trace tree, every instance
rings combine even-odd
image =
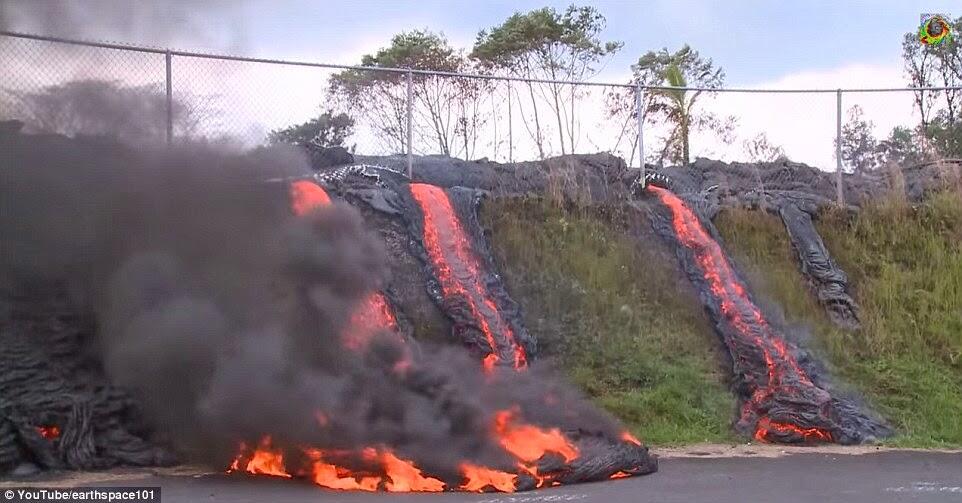
[[[152,85],[126,86],[117,81],[86,79],[48,86],[37,92],[12,92],[13,109],[9,111],[10,118],[20,119],[29,127],[42,131],[72,136],[78,134],[112,136],[128,142],[148,142],[165,141],[167,132],[167,99],[163,91]],[[189,136],[195,132],[201,120],[196,108],[188,106],[183,100],[174,98],[171,104],[174,135],[179,138]]]
[[[478,103],[487,91],[488,83],[466,78],[415,73],[413,77],[413,116],[415,140],[444,155],[461,154],[467,158],[472,155],[478,132],[486,117]],[[407,107],[406,74],[386,71],[348,69],[333,75],[329,83],[331,91],[343,108],[356,116],[364,117],[395,152],[405,150],[407,141]],[[398,33],[392,38],[390,46],[381,49],[372,55],[363,55],[361,66],[470,73],[473,69],[470,61],[450,46],[444,36],[424,30]]]
[[[547,7],[524,13],[515,13],[500,25],[479,32],[471,56],[487,68],[510,76],[559,81],[584,80],[595,75],[601,63],[620,49],[623,43],[613,41],[603,42],[600,37],[606,23],[605,18],[593,7],[571,5],[562,13]],[[576,119],[576,99],[578,95],[575,86],[556,83],[541,83],[526,82],[533,125],[529,124],[526,114],[522,113],[527,128],[536,144],[541,158],[545,158],[547,146],[538,106],[539,98],[548,104],[555,118],[561,153],[574,152],[579,124]]]
[[[632,86],[659,87],[668,86],[672,89],[653,89],[645,94],[644,110],[646,119],[660,119],[674,126],[665,139],[663,148],[659,155],[659,161],[667,160],[687,164],[690,159],[690,133],[697,130],[710,131],[720,136],[724,142],[730,143],[734,124],[734,117],[723,118],[709,112],[699,111],[696,106],[706,91],[698,90],[673,89],[677,87],[694,87],[702,89],[721,89],[725,75],[723,69],[715,66],[712,60],[703,58],[689,46],[685,46],[673,53],[666,48],[644,54],[632,68],[633,72]],[[624,119],[627,123],[637,117],[636,96],[632,91],[611,93],[608,100],[609,116]]]
[[[919,134],[919,130],[897,125],[885,140],[880,141],[876,147],[881,162],[899,165],[907,165],[916,164],[928,160],[929,156],[923,147],[926,142],[924,136]]]
[[[749,161],[754,162],[773,162],[786,157],[783,148],[770,142],[770,141],[765,133],[760,133],[753,138],[743,142],[743,147]]]
[[[946,158],[962,158],[962,121],[956,120],[951,120],[949,115],[944,113],[933,119],[925,130],[925,137],[929,142],[929,146],[939,155]]]
[[[353,133],[354,121],[344,113],[335,114],[331,111],[327,111],[304,123],[290,126],[286,128],[272,131],[268,136],[268,142],[273,143],[286,143],[299,146],[313,145],[320,147],[343,147],[346,139]]]
[[[962,41],[959,36],[962,32],[962,16],[953,21],[949,20],[955,37],[950,37],[938,45],[925,45],[920,43],[916,32],[905,33],[903,41],[903,58],[906,74],[912,87],[957,87],[962,85]],[[949,89],[942,91],[914,91],[916,107],[920,114],[922,129],[927,128],[935,115],[942,113],[942,123],[953,124],[962,116],[962,91]]]
[[[848,109],[848,119],[841,132],[841,153],[843,162],[849,165],[856,174],[863,174],[876,168],[880,162],[878,143],[873,135],[874,123],[865,119],[861,108],[857,105]]]

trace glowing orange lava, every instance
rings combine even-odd
[[[357,306],[350,317],[350,325],[342,336],[342,342],[348,349],[359,350],[366,348],[370,340],[378,331],[386,329],[396,333],[398,329],[397,321],[387,300],[381,292],[372,292],[361,302]],[[290,198],[291,210],[295,215],[302,216],[316,208],[332,205],[332,200],[325,190],[317,184],[308,180],[297,180],[291,184],[289,194]]]
[[[384,295],[379,292],[373,292],[366,297],[355,309],[352,314],[349,327],[342,338],[344,346],[353,350],[362,350],[367,347],[371,339],[378,331],[387,329],[397,333],[398,329],[397,321]]]
[[[480,466],[465,462],[461,464],[460,469],[465,481],[460,487],[461,490],[471,492],[484,492],[485,489],[492,487],[502,492],[514,492],[517,478],[516,474],[496,470]]]
[[[290,191],[291,208],[294,214],[300,216],[305,215],[312,210],[318,207],[330,205],[332,200],[324,189],[315,183],[307,180],[299,180],[294,182],[290,186]]]
[[[625,442],[631,443],[638,446],[642,445],[640,441],[633,435],[629,431],[624,431],[621,435],[621,439]]]
[[[495,413],[494,424],[494,432],[502,447],[521,461],[531,463],[538,461],[547,453],[560,454],[568,464],[579,456],[579,452],[576,446],[569,441],[558,428],[542,429],[533,425],[517,422],[517,412],[513,410],[503,410]]]
[[[647,187],[671,211],[673,228],[680,244],[692,250],[695,259],[713,295],[718,299],[721,311],[725,318],[745,340],[761,352],[767,368],[767,383],[755,389],[744,411],[758,410],[756,405],[780,388],[788,388],[783,382],[798,382],[800,386],[814,387],[812,381],[788,349],[784,340],[773,331],[758,307],[752,302],[717,242],[707,233],[696,215],[682,200],[668,190],[651,185]],[[785,428],[790,426],[806,440],[831,440],[831,433],[817,428],[805,429],[796,426],[770,422],[763,413],[756,424],[755,438],[766,441],[768,431],[788,432]],[[763,424],[773,426],[766,429]],[[814,434],[808,430],[818,430]]]
[[[389,451],[379,453],[379,458],[387,475],[387,481],[384,488],[390,492],[439,492],[444,490],[444,483],[440,480],[422,475],[421,471],[410,461],[404,460],[399,458]]]
[[[44,438],[48,440],[53,440],[59,438],[61,433],[59,427],[55,425],[49,425],[47,426],[40,426],[36,427],[36,431]]]
[[[766,417],[762,417],[758,422],[757,428],[754,436],[757,440],[764,441],[768,441],[767,436],[771,431],[782,435],[790,435],[799,437],[805,442],[832,442],[833,440],[831,433],[819,428],[801,428],[792,424],[775,422]]]
[[[491,350],[484,362],[486,368],[491,368],[501,360],[500,346],[494,334],[501,334],[512,353],[512,364],[517,370],[527,366],[527,357],[523,348],[518,344],[511,326],[503,317],[488,292],[480,272],[480,267],[468,237],[461,226],[450,200],[442,188],[428,184],[410,183],[411,194],[422,210],[423,218],[423,241],[445,297],[459,296],[465,299],[473,317],[477,322]],[[456,274],[453,267],[458,267]]]
[[[249,473],[257,475],[264,475],[290,478],[291,476],[286,470],[284,463],[284,459],[283,450],[272,447],[272,440],[270,436],[265,436],[252,454],[248,455],[246,445],[242,444],[239,452],[232,463],[228,472],[229,473],[243,470]],[[246,463],[242,460],[247,459]]]
[[[325,462],[323,458],[324,452],[319,449],[306,449],[305,453],[312,462],[311,469],[311,479],[316,485],[332,489],[343,490],[376,491],[381,481],[381,477],[373,476],[355,476],[351,471],[330,463]]]

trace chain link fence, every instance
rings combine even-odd
[[[360,155],[438,155],[501,162],[530,161],[563,154],[609,152],[637,167],[664,162],[674,124],[638,113],[661,88],[637,88],[627,84],[538,80],[233,57],[0,32],[0,119],[19,119],[31,130],[67,134],[114,134],[127,141],[209,141],[254,148],[276,139],[276,133],[329,113],[328,121],[344,112],[354,124],[320,143],[338,144]],[[894,126],[919,124],[915,103],[919,89],[806,90],[688,89],[688,96],[698,95],[697,113],[690,125],[690,158],[704,157],[728,161],[771,161],[781,156],[828,171],[852,171],[855,166],[839,162],[836,141],[855,106],[878,138],[885,138]],[[929,100],[938,100],[941,93],[959,93],[957,88],[929,88]],[[842,185],[838,185],[839,198],[845,195]]]

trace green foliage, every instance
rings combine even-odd
[[[409,32],[402,32],[393,36],[389,46],[379,49],[376,53],[363,55],[359,66],[391,68],[407,68],[419,70],[430,70],[452,72],[463,71],[465,63],[464,58],[450,46],[443,34],[438,34],[425,30],[416,30]],[[333,90],[355,97],[367,87],[374,86],[380,83],[398,83],[406,78],[403,73],[350,69],[346,69],[332,76],[330,84]]]
[[[622,42],[603,42],[599,37],[605,26],[605,18],[593,7],[587,6],[579,7],[572,5],[563,13],[559,13],[552,8],[547,7],[525,13],[515,13],[499,26],[479,32],[471,56],[491,66],[527,76],[530,72],[539,70],[554,78],[575,78],[574,71],[579,75],[593,71],[596,64],[622,47]]]
[[[414,146],[427,145],[428,152],[439,152],[444,155],[472,158],[477,144],[479,132],[489,119],[490,113],[479,104],[492,83],[483,80],[413,73],[412,78],[412,106],[415,117],[413,134]],[[389,149],[400,152],[407,149],[407,74],[397,72],[348,69],[335,74],[330,78],[329,87],[339,106],[369,123]],[[389,46],[361,58],[360,66],[469,73],[476,71],[473,62],[451,46],[443,35],[424,30],[398,33],[392,38]]]
[[[941,114],[926,126],[926,137],[930,140],[932,148],[943,157],[962,158],[962,121],[958,120],[952,120],[945,114]]]
[[[848,121],[843,125],[841,135],[841,148],[842,160],[856,173],[862,173],[874,169],[878,166],[880,158],[879,146],[872,132],[874,128],[874,123],[865,119],[861,107],[856,105],[848,110]]]
[[[554,358],[587,393],[627,423],[646,443],[667,444],[731,440],[733,435],[730,424],[734,411],[733,397],[725,388],[719,344],[693,292],[676,287],[679,280],[671,253],[661,256],[654,250],[642,247],[613,221],[618,217],[603,217],[589,210],[566,211],[544,200],[514,200],[498,199],[486,202],[482,208],[482,220],[491,231],[490,243],[499,267],[514,297],[525,306],[525,324],[539,341],[543,357]]]
[[[304,123],[290,126],[286,128],[272,131],[268,136],[268,142],[273,143],[286,143],[299,146],[315,145],[321,147],[344,146],[344,141],[353,133],[354,121],[344,113],[336,114],[328,111]]]
[[[896,126],[891,131],[888,138],[878,143],[877,150],[883,162],[891,162],[898,166],[903,166],[915,164],[930,160],[930,157],[923,147],[924,139],[915,131],[903,126]]]
[[[646,94],[645,111],[646,119],[660,120],[675,125],[664,141],[664,149],[659,153],[658,162],[668,161],[687,164],[690,159],[689,135],[692,130],[707,130],[719,135],[723,141],[730,142],[734,124],[734,117],[722,118],[710,113],[696,111],[696,104],[706,91],[689,91],[674,89],[661,89]],[[706,59],[688,45],[684,45],[681,49],[672,53],[666,48],[657,51],[650,51],[641,56],[636,64],[632,66],[633,72],[632,84],[647,86],[694,87],[706,89],[717,89],[722,87],[725,75],[723,69],[716,67],[710,58]],[[613,116],[629,114],[637,115],[632,111],[634,96],[625,95],[619,100],[613,100],[609,105],[609,114]]]
[[[962,41],[959,36],[962,32],[962,16],[954,20],[948,19],[954,36],[937,46],[924,45],[919,42],[917,32],[905,33],[903,41],[903,58],[905,70],[913,87],[932,87],[936,86],[955,87],[962,85]],[[915,91],[916,108],[921,114],[921,128],[926,128],[933,117],[943,113],[953,122],[959,118],[962,113],[962,89],[935,92]]]
[[[949,89],[940,91],[914,91],[915,107],[920,114],[921,121],[915,132],[916,144],[927,143],[928,148],[927,157],[939,156],[946,157],[962,157],[962,93],[962,89]],[[915,32],[906,33],[903,42],[903,58],[905,70],[913,87],[962,87],[962,21],[962,16],[954,20],[948,19],[954,36],[937,46],[923,45],[919,43],[918,36]],[[899,136],[904,136],[904,132],[899,130]],[[911,152],[911,148],[906,148],[905,152]],[[905,157],[914,158],[910,153]]]
[[[850,277],[854,295],[861,308],[862,329],[851,333],[835,328],[809,292],[798,286],[805,284],[782,224],[776,217],[756,212],[727,210],[715,221],[728,249],[748,275],[751,286],[765,298],[770,298],[784,308],[787,324],[804,326],[813,333],[815,349],[824,354],[837,376],[863,394],[875,408],[897,428],[897,436],[888,443],[906,446],[962,446],[962,428],[958,428],[962,410],[962,227],[962,196],[957,192],[945,192],[914,208],[896,197],[867,207],[854,217],[844,213],[826,213],[816,224],[831,253]]]
[[[488,70],[521,77],[557,80],[584,80],[596,74],[599,64],[622,48],[622,42],[603,42],[600,37],[607,20],[593,7],[572,5],[562,13],[547,7],[525,13],[515,13],[499,26],[479,32],[471,56]],[[523,120],[533,122],[527,128],[543,159],[551,148],[542,132],[543,127],[537,104],[540,97],[551,107],[557,127],[557,133],[562,154],[575,151],[578,125],[575,112],[578,91],[573,87],[555,83],[540,84],[526,82],[531,109],[530,119],[522,113]]]

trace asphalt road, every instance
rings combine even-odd
[[[962,502],[962,454],[896,451],[861,455],[801,454],[775,458],[662,458],[659,472],[648,476],[511,494],[379,494],[327,491],[308,484],[285,480],[215,475],[195,475],[126,477],[109,485],[141,486],[161,486],[164,503],[195,502],[268,503],[319,502],[407,502],[526,503],[578,501],[586,503],[685,502],[739,503],[772,501],[816,503],[835,502]],[[102,482],[88,485],[108,485]]]

